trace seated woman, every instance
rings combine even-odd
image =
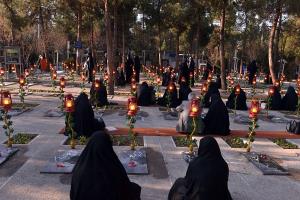
[[[298,101],[298,97],[296,92],[295,91],[294,87],[290,86],[289,86],[285,95],[282,99],[281,104],[281,108],[282,110],[295,111],[297,107]]]
[[[229,135],[230,131],[229,126],[230,126],[229,117],[228,111],[219,94],[213,94],[211,97],[211,101],[212,101],[208,111],[204,119],[204,123],[205,125],[204,127],[203,134],[209,135],[211,134],[224,135]]]
[[[240,89],[240,93],[237,97],[236,102],[236,110],[248,110],[248,108],[246,102],[246,95],[243,89]],[[236,85],[233,90],[229,96],[227,101],[226,104],[227,108],[234,109],[235,109],[235,101],[236,95],[235,93]]]
[[[137,92],[137,102],[139,106],[149,106],[154,104],[155,100],[155,92],[153,87],[149,87],[147,83],[145,82],[144,82],[140,85],[139,86]]]
[[[217,74],[216,83],[219,90],[221,87],[221,81],[220,74]]]
[[[197,98],[196,94],[193,92],[191,92],[188,96],[188,100],[186,100],[182,101],[181,105],[180,105],[175,109],[179,112],[180,112],[179,118],[176,127],[176,131],[178,132],[191,133],[193,129],[192,124],[193,123],[192,118],[188,115],[190,114],[191,104],[192,100]],[[203,121],[201,117],[201,113],[199,113],[199,115],[197,117],[197,128],[196,133],[200,134],[203,131],[204,125]]]
[[[75,103],[75,110],[72,116],[73,116],[73,121],[74,123],[73,128],[76,133],[76,136],[79,137],[81,136],[90,137],[93,132],[106,129],[105,128],[105,124],[103,120],[101,118],[97,119],[94,118],[94,113],[91,105],[88,98],[87,94],[83,93],[82,93],[76,98]]]
[[[271,96],[270,100],[270,104],[269,109],[272,110],[280,110],[281,108],[281,95],[279,91],[279,88],[278,87],[274,87],[274,94]]]
[[[170,82],[167,88],[166,89],[164,94],[163,97],[158,99],[158,104],[161,106],[167,106],[169,104],[170,109],[171,108],[175,108],[179,105],[178,100],[177,94],[177,90],[176,86],[174,82]],[[169,91],[168,87],[169,89],[171,86],[172,90],[173,91]]]
[[[203,106],[207,108],[211,105],[211,96],[214,94],[218,94],[220,95],[218,88],[218,87],[217,83],[213,82],[210,83],[212,84],[210,84],[207,92],[204,96],[203,101]]]
[[[168,200],[180,200],[184,199],[199,200],[232,200],[231,194],[228,189],[228,185],[229,171],[228,165],[223,158],[218,144],[216,140],[213,137],[207,136],[200,140],[200,143],[198,151],[198,157],[193,160],[189,165],[186,174],[185,178],[180,178],[176,180],[170,191],[168,196]]]
[[[185,100],[188,100],[188,96],[192,91],[187,82],[185,81],[181,81],[179,92],[179,103],[180,103]]]
[[[100,80],[100,86],[98,90],[99,91],[95,91],[95,89],[94,82],[92,85],[90,91],[91,101],[94,105],[95,104],[97,103],[99,107],[107,105],[109,105],[109,103],[107,97],[107,92],[106,87],[103,82],[103,80]],[[96,99],[93,99],[94,98]]]
[[[164,72],[162,76],[162,86],[167,86],[171,80],[171,73],[169,68],[165,68]]]
[[[98,199],[113,200],[140,200],[141,187],[138,185],[130,181],[123,166],[119,160],[112,147],[112,142],[110,136],[104,132],[94,132],[86,147],[80,156],[74,168],[71,185],[70,196],[70,200],[94,200]]]

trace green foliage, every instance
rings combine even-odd
[[[186,147],[190,145],[191,143],[191,142],[188,138],[188,137],[179,136],[177,137],[172,137],[177,148],[178,147]],[[197,147],[197,140],[195,139],[192,140],[193,147]]]
[[[228,145],[233,148],[245,148],[247,147],[247,143],[244,143],[244,142],[241,138],[237,137],[230,137],[228,138],[223,138]]]
[[[294,144],[289,142],[285,139],[279,138],[275,139],[272,139],[272,143],[273,142],[284,149],[298,149],[298,146]]]

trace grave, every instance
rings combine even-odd
[[[4,163],[12,156],[17,152],[19,151],[19,149],[15,147],[9,148],[3,145],[0,145],[0,165],[2,165]]]
[[[260,119],[260,120],[272,123],[288,123],[289,121],[290,120],[284,119],[284,118],[273,115],[267,115],[269,116],[265,115],[258,115],[258,119]]]
[[[129,150],[120,152],[118,155],[119,158],[127,173],[128,174],[148,174],[147,158],[145,149],[140,149],[136,150]]]
[[[64,114],[65,113],[57,109],[51,109],[49,110],[48,110],[44,113],[44,117],[62,117]]]

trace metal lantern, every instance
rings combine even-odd
[[[249,111],[249,117],[252,118],[256,119],[258,114],[260,110],[260,106],[258,101],[255,99],[253,99],[251,103],[251,105]]]
[[[64,77],[61,77],[60,80],[60,88],[65,88],[66,81]]]
[[[101,85],[100,80],[96,79],[94,82],[94,87],[97,92],[99,90]]]
[[[278,87],[280,86],[280,83],[277,79],[275,82],[275,86]]]
[[[4,67],[0,67],[0,76],[4,76],[5,72],[5,71]]]
[[[269,87],[268,96],[273,96],[275,91],[275,87],[273,86],[271,86]]]
[[[136,82],[132,82],[131,85],[131,89],[132,91],[136,91],[137,87]]]
[[[235,95],[239,95],[241,91],[241,88],[239,84],[237,86],[236,84],[235,91]]]
[[[256,85],[256,77],[254,77],[252,81],[252,84],[255,85]]]
[[[27,77],[30,75],[30,71],[27,69],[26,68],[24,73],[26,78]]]
[[[158,76],[156,80],[159,85],[161,81],[161,80],[160,76],[159,78]]]
[[[137,103],[137,99],[134,97],[130,97],[128,100],[128,116],[135,116],[137,112],[138,108]]]
[[[2,91],[1,96],[1,106],[2,106],[5,111],[6,109],[6,111],[11,109],[12,105],[12,100],[11,95],[9,91]]]
[[[75,107],[74,98],[72,95],[73,94],[67,94],[64,98],[64,102],[65,112],[69,112],[67,113],[73,112],[75,111]]]
[[[106,73],[104,77],[104,80],[107,81],[108,81],[109,77],[107,73]]]
[[[202,88],[202,92],[205,93],[208,91],[208,84],[206,83],[204,83]]]
[[[131,79],[131,83],[136,82],[135,78],[133,76]]]
[[[53,70],[52,75],[52,80],[56,80],[57,78],[57,74],[56,70]]]
[[[24,75],[20,75],[19,80],[19,84],[22,88],[25,84],[25,79]]]
[[[168,88],[167,86],[168,92],[172,92],[174,89],[174,85],[172,81],[170,84],[169,82]]]
[[[191,106],[190,109],[189,116],[192,117],[197,117],[200,112],[199,102],[198,99],[193,99],[190,106]]]

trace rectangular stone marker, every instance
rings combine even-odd
[[[49,160],[39,173],[58,174],[71,174],[76,163],[82,151],[83,150],[58,150],[55,154],[54,158]]]
[[[242,153],[245,157],[259,169],[263,174],[264,175],[289,175],[289,172],[281,166],[269,156],[264,154],[260,154],[255,152],[251,152],[249,153]]]
[[[129,174],[140,174],[140,175],[144,174],[148,174],[147,160],[146,153],[145,149],[140,149],[138,150],[133,151],[131,150],[123,151],[118,154],[118,156],[128,175]]]
[[[31,111],[31,108],[24,108],[26,109],[18,108],[14,108],[12,109],[7,113],[12,116],[17,116],[25,112]]]
[[[19,149],[14,147],[10,148],[8,148],[5,146],[1,145],[0,148],[0,165],[2,165],[4,163],[12,156],[17,152],[19,151]]]
[[[45,112],[44,117],[62,117],[64,114],[64,112],[59,111],[61,110],[55,110],[52,109],[48,110]]]

